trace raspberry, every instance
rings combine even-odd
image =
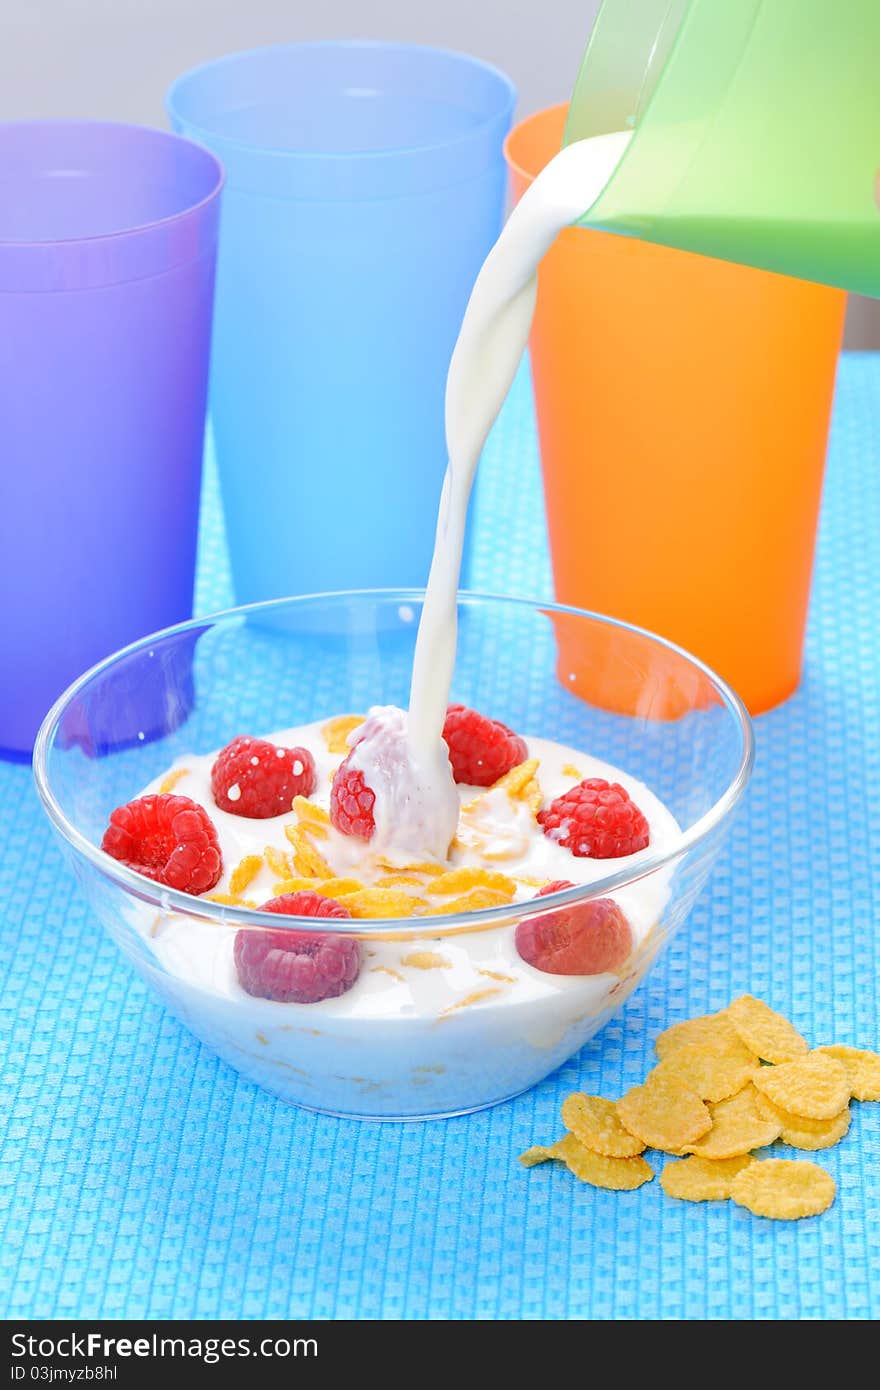
[[[481,786],[490,786],[514,767],[526,760],[528,753],[525,741],[504,724],[479,713],[461,704],[448,705],[442,736],[447,744],[455,782]]]
[[[548,837],[571,851],[574,856],[604,859],[626,856],[646,847],[649,842],[649,827],[646,818],[620,785],[600,778],[582,780],[539,812],[537,819]]]
[[[352,987],[358,977],[361,964],[360,942],[355,938],[336,934],[293,931],[242,930],[237,933],[234,946],[234,959],[241,987],[252,996],[282,1003],[308,1004],[339,996]],[[263,904],[261,910],[286,915],[303,915],[320,918],[350,919],[347,908],[310,890],[281,895]]]
[[[284,748],[247,736],[238,736],[218,754],[212,768],[211,782],[215,803],[223,810],[239,816],[256,819],[267,818],[290,812],[294,796],[308,797],[314,791],[317,779],[314,760],[310,752],[302,747]]]
[[[173,794],[152,794],[114,809],[102,840],[102,849],[128,867],[155,881],[182,892],[199,895],[214,887],[221,876],[222,860],[216,828],[203,808],[186,796]]]
[[[589,976],[609,972],[620,967],[632,951],[632,935],[630,926],[620,907],[612,899],[598,898],[549,911],[542,916],[523,920],[517,927],[515,939],[516,948],[522,959],[535,968],[549,974]],[[540,890],[536,898],[573,887],[569,881],[554,881]]]
[[[371,838],[375,830],[375,822],[373,810],[375,802],[375,793],[366,783],[362,772],[348,767],[350,755],[343,760],[334,774],[330,797],[330,819],[335,828],[344,835],[355,836],[367,841]]]

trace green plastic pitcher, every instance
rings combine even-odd
[[[585,225],[880,297],[880,0],[605,0],[589,43],[572,100],[564,142],[626,128],[635,132],[627,151],[600,197],[581,219]]]

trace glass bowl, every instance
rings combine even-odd
[[[459,602],[459,643],[453,696],[528,735],[547,737],[602,759],[653,789],[681,827],[663,849],[648,848],[624,860],[591,861],[596,881],[539,900],[463,913],[378,920],[321,920],[321,928],[359,936],[364,964],[354,988],[339,998],[312,1004],[278,1003],[245,994],[234,973],[233,948],[237,932],[315,930],[315,919],[275,915],[178,893],[141,876],[100,851],[101,838],[113,808],[136,797],[178,757],[215,751],[241,733],[264,734],[378,704],[406,705],[422,592],[376,591],[300,597],[242,608],[176,626],[130,646],[92,669],[65,692],[47,716],[37,738],[33,762],[39,794],[96,914],[130,962],[191,1032],[240,1073],[288,1102],[339,1115],[375,1119],[414,1119],[462,1113],[506,1100],[546,1077],[596,1034],[644,977],[665,941],[684,921],[708,874],[751,773],[753,742],[749,718],[737,696],[701,663],[655,635],[580,610],[502,597],[461,594]],[[614,973],[581,977],[550,975],[522,963],[513,944],[518,923],[596,897],[610,897],[651,914],[628,961]],[[475,961],[484,987],[472,988]],[[403,964],[414,955],[431,970]]]

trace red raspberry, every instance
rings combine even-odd
[[[612,899],[598,898],[549,911],[542,916],[523,920],[517,927],[515,939],[516,948],[522,959],[535,968],[550,974],[587,976],[602,974],[619,968],[630,955],[632,948],[632,931],[620,907]],[[569,881],[554,881],[540,890],[536,898],[573,887]]]
[[[368,841],[376,830],[373,809],[375,802],[375,793],[366,783],[362,771],[349,769],[349,756],[344,759],[335,772],[331,788],[329,813],[331,822],[340,833]]]
[[[507,726],[460,704],[448,705],[442,736],[447,743],[455,782],[481,786],[490,786],[514,767],[526,760],[528,753],[525,741]]]
[[[199,895],[214,887],[221,876],[222,860],[216,828],[203,808],[186,796],[173,794],[153,794],[135,800],[114,810],[102,840],[102,849],[128,867],[155,881],[182,892]]]
[[[234,946],[234,958],[241,987],[252,996],[283,1003],[308,1004],[339,996],[352,987],[358,977],[361,964],[360,942],[356,938],[334,933],[312,933],[288,930],[270,931],[250,929],[237,932]],[[347,908],[310,890],[282,895],[263,904],[261,910],[286,915],[303,915],[320,918],[350,919]]]
[[[294,796],[309,797],[314,790],[317,780],[314,760],[310,752],[302,747],[282,748],[267,741],[239,735],[218,754],[212,768],[211,783],[215,802],[222,810],[247,818],[268,818],[290,812]]]
[[[537,819],[548,837],[571,851],[574,856],[605,859],[626,856],[646,847],[649,842],[649,827],[646,818],[620,785],[600,778],[591,778],[581,782],[561,795],[539,812]]]

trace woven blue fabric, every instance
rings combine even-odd
[[[690,1205],[665,1198],[657,1182],[635,1193],[599,1192],[547,1167],[526,1172],[512,1161],[519,1150],[556,1133],[559,1100],[575,1086],[613,1096],[644,1076],[656,1032],[670,1022],[718,1007],[747,988],[791,1015],[809,1038],[878,1046],[878,910],[880,906],[880,443],[880,358],[845,357],[839,377],[804,686],[788,705],[758,721],[758,763],[750,795],[706,894],[685,929],[616,1022],[559,1073],[511,1104],[458,1120],[405,1126],[347,1123],[290,1109],[237,1078],[169,1018],[92,920],[38,808],[28,769],[0,764],[0,868],[3,1070],[0,1079],[0,1312],[3,1316],[112,1317],[865,1318],[880,1315],[880,1106],[858,1106],[846,1141],[818,1157],[840,1184],[836,1205],[819,1219],[786,1226],[757,1219],[731,1204]],[[551,593],[529,385],[522,373],[485,454],[477,504],[472,586],[535,596]],[[231,602],[214,474],[208,470],[198,597],[202,612]]]

